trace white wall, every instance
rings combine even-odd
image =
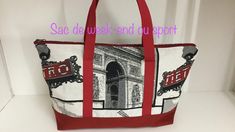
[[[10,84],[9,79],[9,77],[7,72],[7,68],[5,62],[5,60],[1,44],[1,40],[0,43],[0,112],[2,109],[7,103],[11,98],[12,97]]]
[[[42,38],[56,40],[63,40],[82,41],[84,36],[67,35],[69,36],[50,35],[50,23],[55,22],[58,24],[71,26],[78,22],[82,26],[84,26],[86,21],[86,17],[91,0],[42,0],[38,1],[32,0],[22,0],[18,1],[8,0],[0,0],[0,34],[2,38],[3,47],[9,71],[10,78],[12,83],[13,91],[16,94],[43,94],[48,92],[46,84],[41,75],[40,62],[34,46],[32,42],[38,38]],[[154,25],[170,25],[176,23],[178,28],[176,36],[171,36],[158,39],[155,36],[155,41],[158,43],[187,42],[194,42],[195,38],[196,38],[200,50],[198,58],[193,69],[190,90],[194,91],[203,90],[223,90],[224,78],[228,66],[229,68],[228,59],[232,46],[232,36],[226,35],[225,34],[232,32],[232,29],[228,28],[234,23],[234,19],[229,17],[235,13],[227,15],[226,12],[230,10],[233,11],[232,8],[233,0],[227,5],[226,4],[222,4],[222,9],[213,9],[216,4],[224,3],[229,0],[221,1],[215,1],[206,2],[206,0],[202,0],[201,4],[199,0],[173,0],[147,0],[151,12]],[[122,25],[124,26],[133,23],[140,24],[140,18],[137,4],[132,0],[100,0],[97,13],[97,25],[102,25],[106,23],[112,24],[112,26]],[[103,42],[121,42],[140,43],[142,37],[138,36],[117,36],[113,35],[109,37],[105,36],[98,36],[96,41]],[[218,21],[213,21],[214,24],[210,24],[205,20],[212,20],[216,17],[214,14],[226,19],[223,23],[221,19]],[[201,9],[199,19],[199,24],[197,25],[197,8],[201,5]],[[215,80],[215,83],[210,83],[213,81],[204,82],[207,78],[211,78],[211,80]],[[211,27],[216,27],[223,32],[219,33],[216,33],[216,28]],[[220,46],[221,41],[225,42],[226,47]],[[217,25],[221,23],[226,24],[224,28]],[[214,34],[207,37],[211,29]],[[215,11],[220,10],[221,13],[210,12],[210,10]],[[224,47],[224,52],[217,52]],[[223,66],[219,65],[216,60],[223,64]],[[202,74],[206,77],[206,79],[202,79]],[[212,40],[212,38],[217,38],[220,40]],[[196,34],[197,26],[198,26],[198,33]],[[212,68],[211,64],[216,65]],[[204,75],[205,71],[209,73]],[[205,67],[210,67],[210,68],[205,69]],[[215,71],[218,71],[215,76]],[[205,85],[202,88],[201,84]],[[222,37],[219,35],[225,35]],[[211,19],[206,18],[211,17]]]
[[[11,0],[0,0],[0,34],[2,38],[2,42],[9,71],[10,78],[12,83],[13,92],[16,94],[40,94],[47,93],[46,83],[44,81],[41,75],[40,66],[40,61],[38,60],[38,56],[34,47],[33,41],[38,38],[48,38],[61,39],[60,37],[47,35],[49,34],[49,24],[54,21],[61,22],[60,17],[60,6],[61,2],[57,0],[42,0],[38,1],[30,0],[23,0],[19,1]]]
[[[199,17],[198,28],[196,36],[196,42],[198,45],[199,50],[197,58],[197,62],[192,69],[192,73],[190,85],[190,89],[193,91],[218,91],[231,88],[235,86],[234,84],[235,78],[235,66],[234,68],[235,61],[234,56],[235,58],[235,51],[234,53],[235,47],[235,0],[201,0]]]

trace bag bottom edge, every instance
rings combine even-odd
[[[65,115],[60,113],[55,110],[54,111],[56,119],[57,125],[57,129],[60,130],[68,130],[77,129],[96,128],[128,128],[147,127],[155,127],[173,124],[174,120],[174,116],[176,111],[176,106],[175,108],[168,112],[163,114],[153,115],[137,117],[133,117],[113,118],[99,118],[93,117],[89,118],[83,117],[85,118],[76,118]]]

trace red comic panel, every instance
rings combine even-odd
[[[193,63],[193,61],[189,61],[187,62],[175,70],[167,72],[164,72],[163,75],[163,79],[161,83],[160,84],[161,87],[160,88],[158,91],[158,96],[161,96],[162,94],[172,90],[175,91],[181,91],[181,87],[182,87],[188,75],[190,70]]]
[[[61,62],[56,63],[44,66],[43,67],[43,74],[45,79],[48,80],[62,78],[69,77],[73,75],[72,65],[69,59],[67,59]]]
[[[183,66],[179,68],[176,70],[169,72],[164,75],[164,80],[165,80],[163,84],[163,87],[167,87],[178,83],[185,80],[187,77],[191,67],[191,65],[185,65],[187,66]]]

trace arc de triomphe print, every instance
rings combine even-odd
[[[143,76],[141,71],[142,69],[144,56],[143,55],[143,48],[127,47],[101,46],[96,46],[95,50],[94,61],[94,75],[93,90],[94,88],[93,97],[93,101],[95,105],[94,108],[115,109],[137,108],[142,106],[143,94]]]

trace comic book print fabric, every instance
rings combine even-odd
[[[93,73],[93,117],[134,117],[141,116],[142,112],[144,77],[144,64],[143,47],[109,46],[96,46],[93,64],[94,68]],[[59,112],[72,117],[82,117],[83,103],[83,67],[83,45],[73,45],[65,44],[67,45],[60,44],[56,45],[44,44],[37,44],[36,47],[41,61],[43,77],[48,85],[51,99],[53,103],[53,108]],[[187,79],[197,51],[196,46],[181,46],[177,47],[155,48],[156,67],[155,70],[155,84],[152,110],[152,114],[159,114],[168,112],[177,106],[178,100],[185,85],[183,85]]]

